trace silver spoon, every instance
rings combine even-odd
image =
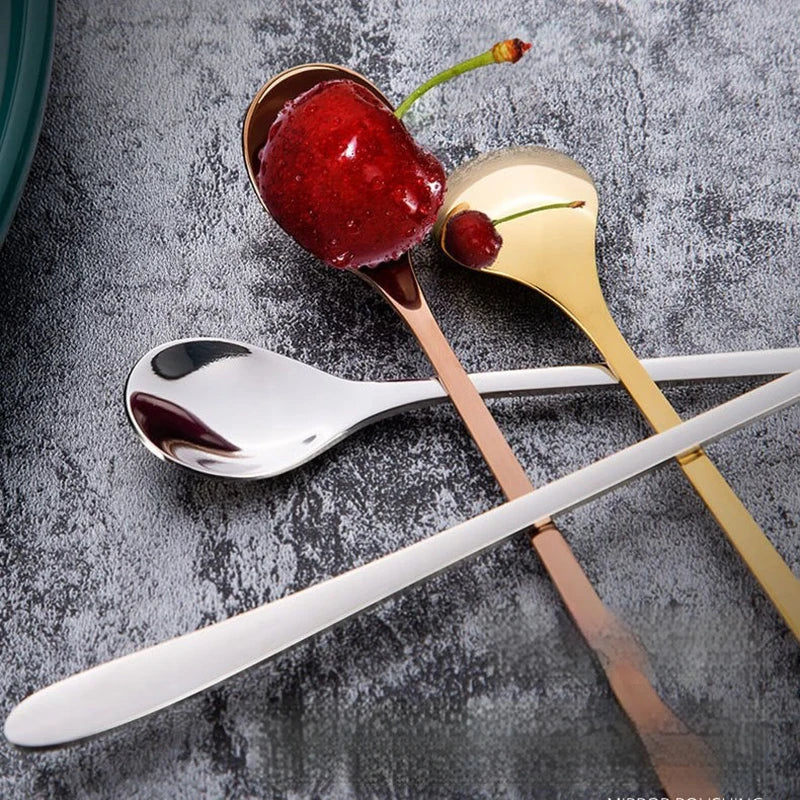
[[[261,479],[287,472],[307,462],[362,427],[400,412],[444,401],[447,393],[435,379],[382,382],[345,380],[260,347],[228,340],[197,338],[167,343],[148,352],[132,369],[125,390],[126,407],[134,428],[149,450],[161,458],[205,474],[231,478]],[[662,382],[779,374],[800,368],[800,347],[748,353],[727,353],[650,359],[643,362],[653,378]],[[618,384],[605,365],[557,367],[485,373],[469,376],[483,396],[541,394]]]

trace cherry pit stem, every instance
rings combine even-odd
[[[489,51],[461,62],[437,74],[418,87],[396,108],[395,115],[398,119],[402,118],[414,102],[432,88],[457,76],[480,67],[496,63],[515,63],[531,48],[531,44],[516,38],[506,40],[495,44]]]
[[[585,201],[579,199],[578,201],[564,202],[545,205],[532,208],[497,219],[492,220],[492,224],[496,226],[501,224],[536,212],[562,208],[580,208],[585,205]]]

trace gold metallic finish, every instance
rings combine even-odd
[[[698,447],[698,448],[677,457],[676,461],[683,467],[700,458],[706,457],[702,448]]]
[[[692,795],[709,797],[718,794],[712,774],[716,771],[713,756],[701,739],[690,732],[658,696],[647,676],[649,658],[637,640],[601,601],[560,532],[549,518],[538,523],[532,543],[587,643],[594,650],[620,704],[635,726],[662,784],[671,797]],[[419,342],[507,498],[517,498],[534,488],[487,408],[440,329],[425,300],[407,254],[395,262],[354,271],[377,290],[406,323]],[[264,143],[270,126],[283,103],[322,80],[344,77],[356,80],[386,99],[360,75],[329,65],[303,65],[276,76],[259,91],[247,111],[243,131],[243,147],[248,173],[257,195],[258,153]]]
[[[503,245],[496,262],[482,271],[512,279],[535,289],[553,301],[588,335],[656,432],[661,432],[679,423],[680,418],[633,353],[610,314],[600,287],[595,260],[595,232],[599,202],[593,181],[583,167],[566,155],[542,147],[520,147],[491,153],[457,170],[448,181],[448,194],[439,219],[439,232],[451,209],[465,204],[496,218],[543,204],[576,199],[585,200],[584,208],[556,210],[526,216],[502,224]],[[678,458],[679,465],[796,637],[800,640],[800,583],[728,484],[701,449]]]

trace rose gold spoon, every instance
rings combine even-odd
[[[538,290],[562,309],[586,333],[657,433],[679,424],[681,420],[629,347],[611,316],[601,291],[595,260],[595,233],[599,200],[591,177],[581,165],[562,153],[542,147],[529,146],[506,149],[485,155],[459,168],[448,181],[448,192],[436,224],[441,230],[451,212],[468,206],[497,219],[529,208],[575,198],[585,201],[584,207],[530,214],[509,221],[500,226],[503,243],[495,262],[481,270],[508,278]],[[676,460],[685,474],[796,637],[800,639],[800,582],[701,448]]]
[[[560,532],[549,518],[541,520],[532,530],[531,543],[543,562],[565,604],[590,647],[594,650],[617,698],[637,730],[665,790],[672,796],[689,793],[712,796],[718,793],[711,775],[713,758],[705,744],[687,728],[662,701],[647,678],[648,659],[640,644],[599,598]],[[376,289],[407,324],[425,352],[467,428],[507,498],[513,499],[535,490],[437,324],[423,296],[407,253],[397,261],[376,267],[352,270]],[[365,86],[390,106],[385,97],[364,77],[344,68],[323,64],[308,64],[289,69],[266,83],[253,98],[243,122],[243,155],[251,182],[265,208],[256,180],[259,169],[258,152],[265,143],[270,126],[285,103],[323,80],[348,79]]]

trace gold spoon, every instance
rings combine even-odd
[[[564,602],[590,647],[595,651],[616,696],[639,733],[661,782],[670,795],[692,794],[717,795],[712,777],[713,757],[703,741],[689,731],[659,697],[646,676],[649,659],[635,638],[601,601],[560,532],[550,519],[543,519],[533,529],[530,541],[542,560]],[[512,500],[535,489],[445,338],[426,303],[407,253],[398,260],[377,267],[352,270],[376,289],[407,324],[425,352],[475,442],[507,498]],[[266,140],[270,126],[285,103],[322,81],[345,78],[364,85],[390,106],[388,101],[366,78],[344,68],[325,64],[307,64],[285,71],[266,83],[256,94],[249,107],[243,124],[243,149],[247,170],[254,189],[266,208],[258,190],[259,152]]]
[[[496,151],[463,165],[448,180],[448,192],[436,224],[442,240],[448,215],[468,207],[479,210],[496,219],[540,205],[578,199],[586,201],[583,208],[532,213],[504,223],[500,231],[504,241],[496,261],[481,271],[505,277],[532,287],[553,301],[586,333],[657,433],[677,425],[681,420],[629,347],[611,316],[601,291],[595,261],[595,232],[599,202],[592,178],[580,164],[562,153],[542,147],[528,146]],[[694,487],[796,637],[800,639],[800,583],[702,449],[698,449],[676,460]]]

